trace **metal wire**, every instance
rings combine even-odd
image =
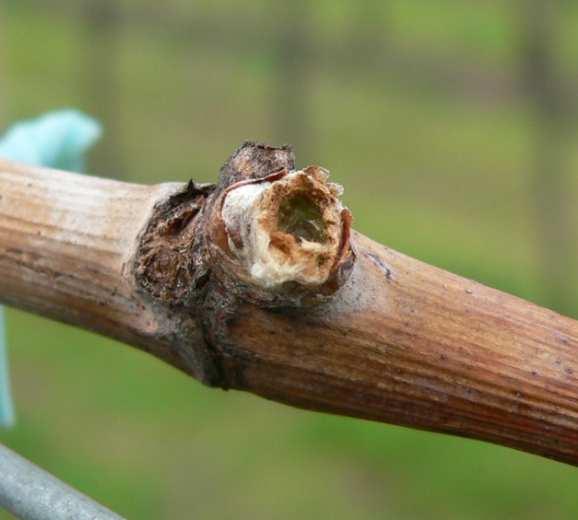
[[[123,520],[123,518],[74,489],[4,446],[0,445],[0,507],[4,508],[22,520]]]

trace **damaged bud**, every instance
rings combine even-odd
[[[220,196],[213,209],[209,231],[210,253],[226,277],[241,284],[240,291],[245,298],[276,306],[307,304],[322,301],[337,290],[347,278],[353,263],[353,255],[349,242],[351,216],[340,200],[342,187],[328,181],[328,171],[316,166],[310,166],[302,170],[291,171],[283,169],[258,179],[241,180],[229,186]]]
[[[275,147],[247,142],[240,147],[222,167],[218,185],[200,185],[190,182],[184,189],[174,190],[174,186],[167,186],[171,194],[158,202],[140,236],[132,266],[135,284],[174,321],[171,330],[190,330],[194,324],[201,333],[204,341],[194,348],[186,342],[185,337],[167,340],[176,344],[176,353],[187,365],[190,372],[208,384],[226,388],[234,384],[235,370],[231,374],[222,360],[235,351],[228,327],[242,302],[252,303],[261,308],[282,308],[312,306],[327,301],[343,286],[353,268],[355,255],[350,243],[351,215],[341,202],[342,187],[329,181],[328,171],[315,165],[296,171],[291,147]]]
[[[341,203],[342,187],[330,182],[328,171],[318,166],[310,166],[301,170],[295,170],[293,151],[288,147],[275,147],[247,142],[236,151],[222,168],[219,184],[199,186],[191,183],[182,191],[156,207],[155,212],[141,238],[134,265],[136,283],[157,301],[169,306],[199,307],[206,296],[202,290],[215,291],[217,287],[230,299],[238,298],[269,307],[310,305],[325,301],[343,285],[352,269],[355,256],[350,244],[351,214]]]

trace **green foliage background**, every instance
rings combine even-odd
[[[491,445],[388,426],[298,411],[246,395],[206,389],[152,358],[92,334],[13,310],[7,314],[19,424],[13,431],[0,433],[1,441],[129,518],[283,518],[510,519],[575,518],[578,514],[578,473],[571,467]],[[358,67],[371,53],[353,54],[344,38],[355,14],[355,1],[322,0],[310,12],[310,28],[318,49],[342,49],[335,59],[319,51],[307,76],[307,112],[300,115],[307,140],[300,164],[315,162],[330,169],[334,180],[343,184],[358,230],[406,254],[534,301],[546,303],[540,279],[540,246],[530,185],[534,140],[527,101],[507,88],[518,77],[519,21],[510,1],[477,2],[397,0],[383,1],[361,25],[360,35],[372,30],[385,42],[392,42],[408,74],[390,73],[387,63],[377,60],[372,69]],[[91,172],[141,182],[214,180],[223,161],[242,140],[299,141],[300,135],[280,136],[275,124],[276,59],[271,45],[280,15],[270,2],[165,2],[176,19],[198,16],[219,20],[220,28],[245,29],[246,42],[226,32],[206,35],[202,23],[181,34],[154,18],[145,23],[130,15],[122,23],[111,60],[114,73],[113,114],[100,113],[98,90],[83,86],[91,37],[72,2],[4,1],[0,5],[0,108],[4,124],[62,106],[76,106],[102,118],[110,131],[94,158]],[[567,2],[558,31],[560,67],[571,77],[576,74],[578,8]],[[427,64],[441,59],[464,76],[482,70],[476,89],[455,84],[456,75],[427,77]],[[575,199],[578,192],[578,147],[570,147],[568,185]],[[154,2],[126,0],[117,4],[134,14],[160,8]],[[578,272],[568,274],[568,285],[578,288]],[[416,52],[425,59],[411,62]],[[567,313],[578,314],[578,304]]]

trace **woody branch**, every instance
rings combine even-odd
[[[291,150],[245,142],[226,163],[215,186],[177,183],[144,186],[0,162],[0,301],[121,340],[155,355],[209,385],[253,392],[264,397],[300,407],[485,440],[578,465],[578,321],[425,264],[387,248],[350,229],[351,215],[340,201],[341,188],[330,182],[323,167],[296,168]]]

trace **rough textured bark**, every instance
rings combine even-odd
[[[218,185],[170,184],[142,186],[0,163],[0,301],[105,334],[146,350],[210,385],[244,390],[299,407],[482,439],[578,465],[578,323],[561,315],[407,257],[350,230],[347,211],[339,214],[340,240],[328,248],[333,264],[316,279],[273,285],[251,278],[250,265],[241,262],[247,236],[221,218],[227,195],[244,186],[267,182],[272,194],[294,168],[292,151],[247,143],[224,165]],[[338,192],[320,175],[305,194],[321,206],[322,193],[329,208],[339,209]],[[297,253],[307,241],[294,235],[287,254]],[[336,214],[322,212],[324,226]],[[270,237],[284,236],[281,228],[272,231]],[[251,211],[270,208],[256,204]]]

